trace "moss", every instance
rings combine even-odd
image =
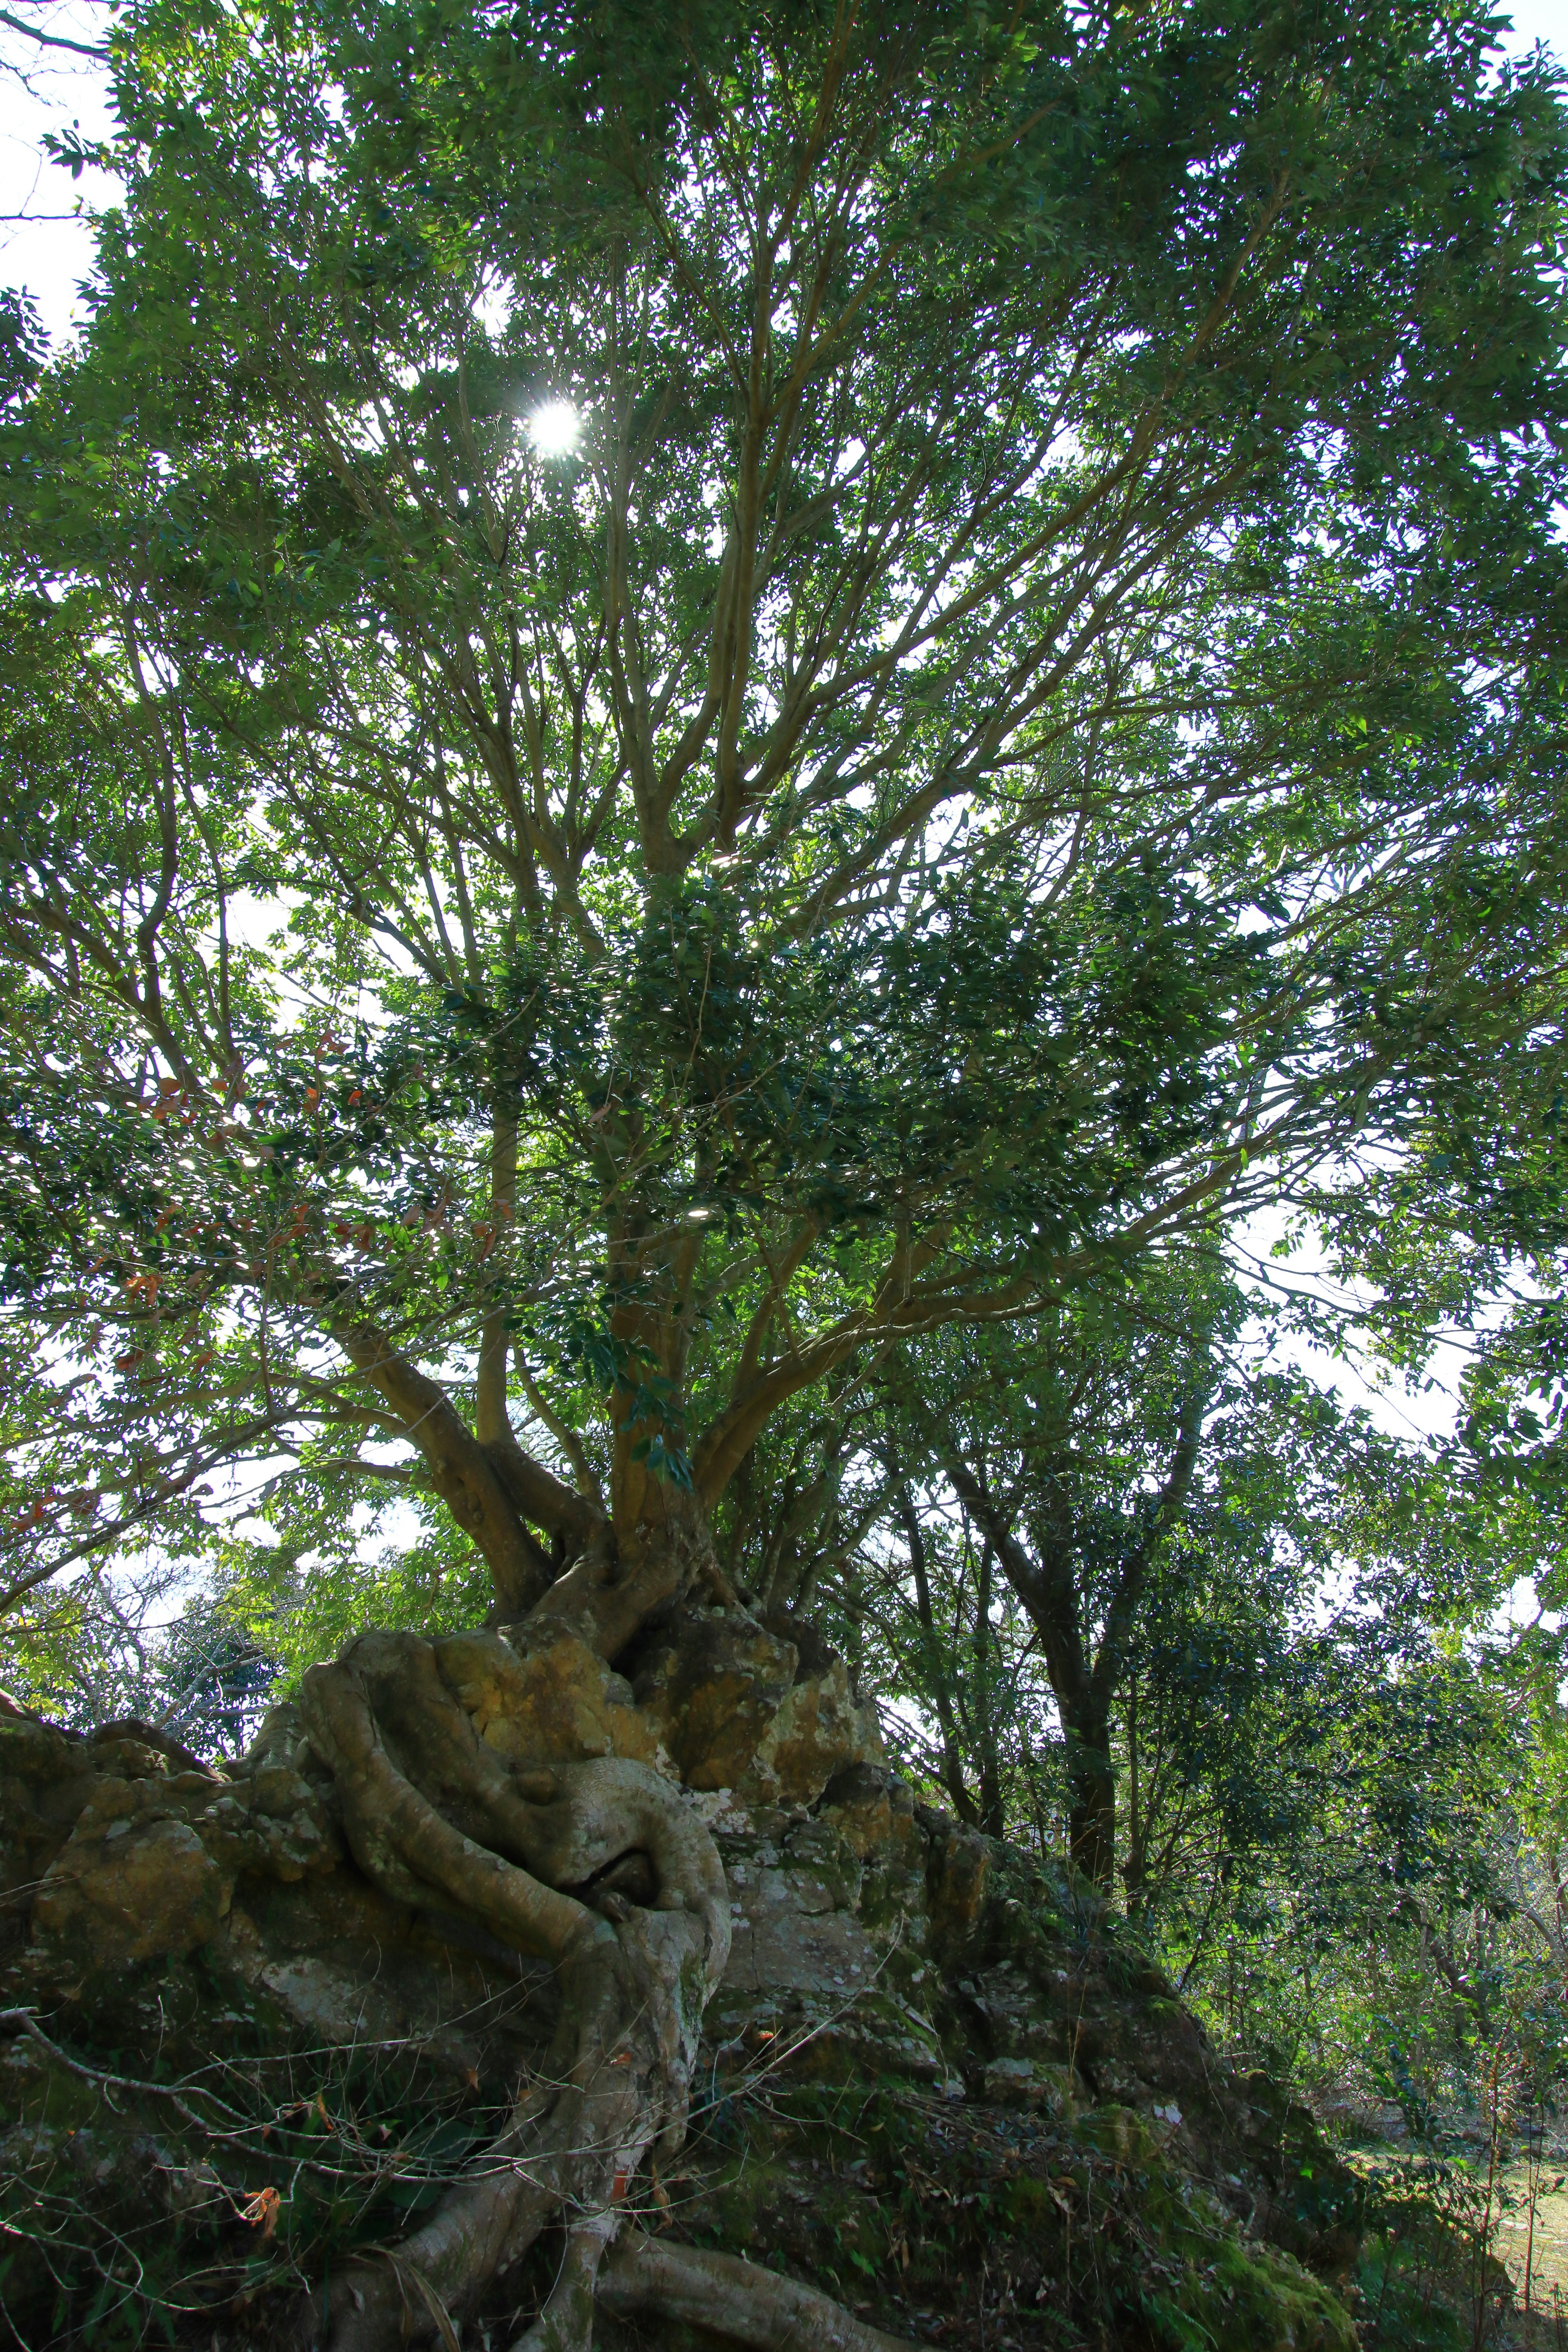
[[[1079,2225],[1103,2214],[1101,2228],[1117,2239],[1117,2300],[1136,2313],[1160,2345],[1173,2352],[1352,2352],[1357,2338],[1349,2308],[1331,2290],[1286,2253],[1242,2237],[1232,2216],[1205,2188],[1170,2168],[1162,2159],[1163,2142],[1142,2114],[1109,2103],[1076,2119],[1069,2140],[1078,2160],[1054,2182],[1026,2179],[1012,2185],[1009,2209],[1018,2228],[1061,2231],[1064,2188],[1093,2200],[1094,2215],[1081,2215]]]
[[[1010,2232],[1020,2236],[1036,2236],[1044,2232],[1059,2232],[1061,2225],[1061,2190],[1047,2180],[1034,2175],[1025,2175],[1008,2183],[1002,2207],[1004,2223]]]
[[[1012,1958],[1029,1969],[1060,1964],[1068,1956],[1084,1949],[1087,1926],[1064,1888],[1053,1879],[1019,1868],[1005,1855],[993,1865],[976,1944],[991,1959]]]
[[[705,2180],[694,2233],[698,2240],[728,2251],[743,2252],[758,2243],[762,2219],[778,2205],[789,2188],[789,2174],[785,2165],[747,2157]]]
[[[875,1940],[889,1941],[903,1934],[912,1915],[919,1918],[925,1910],[924,1868],[895,1866],[867,1866],[856,1913],[861,1925]],[[914,1975],[926,1966],[922,1935],[914,1948],[894,1943],[888,1965]]]
[[[936,2030],[917,2006],[881,1984],[859,1990],[849,2002],[822,1994],[806,1995],[787,2003],[760,2003],[749,1993],[717,1994],[708,2007],[707,2024],[711,2038],[758,2056],[771,2042],[790,2052],[787,2072],[792,2084],[812,2080],[824,2084],[921,2084],[943,2081],[954,2074]]]
[[[1136,2294],[1136,2305],[1161,2341],[1174,2352],[1353,2352],[1358,2336],[1347,2304],[1287,2253],[1241,2236],[1231,2216],[1206,2190],[1156,2164],[1139,2175],[1132,2196],[1133,2210],[1152,2253],[1151,2274]]]
[[[1159,2280],[1143,2290],[1139,2299],[1142,2311],[1161,2342],[1177,2352],[1352,2352],[1358,2339],[1350,2311],[1330,2290],[1285,2254],[1230,2235],[1212,2235],[1191,2231],[1176,2234],[1165,2248]]]
[[[923,2332],[920,2313],[938,2309],[961,2331],[980,2321],[974,2284],[985,2268],[1008,2278],[1036,2342],[1131,2344],[1163,2352],[1352,2352],[1356,2337],[1347,2304],[1288,2254],[1244,2238],[1226,2206],[1166,2158],[1167,2140],[1136,2110],[1106,2105],[1079,2116],[1069,2132],[1039,2117],[1008,2118],[976,2132],[981,2116],[918,2101],[863,2078],[853,2085],[795,2080],[772,2089],[765,2116],[745,2099],[735,2102],[721,2159],[682,2193],[681,2225],[701,2241],[753,2255],[761,2246],[787,2269],[867,2309],[897,2333]]]

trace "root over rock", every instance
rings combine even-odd
[[[674,1787],[644,1763],[613,1756],[517,1774],[478,1736],[433,1644],[409,1635],[365,1637],[337,1664],[311,1670],[300,1708],[310,1746],[333,1773],[348,1845],[364,1874],[394,1900],[467,1916],[515,1951],[552,1963],[561,1992],[560,2020],[542,2075],[520,2096],[510,2125],[420,2228],[384,2252],[359,2262],[331,2288],[321,2315],[331,2352],[365,2352],[437,2334],[454,2341],[453,2323],[518,2263],[548,2221],[564,2221],[567,2249],[552,2292],[524,2341],[531,2352],[584,2352],[604,2252],[616,2234],[628,2186],[651,2150],[672,2156],[683,2138],[704,2006],[730,1956],[730,1906],[723,1871],[710,1835]],[[732,2261],[720,2268],[629,2249],[612,2273],[619,2308],[640,2300],[762,2346],[796,2331],[847,2352],[872,2352],[873,2334],[809,2290],[793,2289],[798,2310],[772,2274]]]
[[[841,1665],[806,1627],[762,1628],[742,1609],[687,1606],[632,1646],[606,1650],[554,1620],[439,1638],[365,1635],[274,1714],[244,1760],[208,1767],[142,1723],[68,1735],[0,1699],[0,2321],[39,2351],[147,2338],[160,2321],[199,2352],[364,2352],[412,2341],[489,2352],[585,2348],[597,2310],[765,2346],[877,2352],[890,2342],[805,2278],[923,2332],[937,2309],[951,2342],[1058,2342],[1069,2305],[1084,2340],[1117,2341],[1121,2313],[1144,2313],[1152,2231],[1182,2312],[1217,2340],[1288,2341],[1300,2352],[1344,2352],[1344,2304],[1289,2263],[1293,2249],[1337,2278],[1355,2244],[1333,2166],[1305,2117],[1258,2079],[1233,2077],[1148,1962],[1046,1866],[926,1811],[880,1758]],[[1251,2249],[1260,2224],[1285,2252]]]

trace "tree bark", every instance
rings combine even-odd
[[[1109,1715],[1098,1713],[1089,1703],[1071,1719],[1063,1709],[1069,1787],[1068,1841],[1071,1863],[1100,1893],[1110,1894],[1114,1883],[1118,1819],[1116,1776],[1111,1755]]]
[[[407,1437],[423,1454],[433,1486],[464,1532],[470,1536],[490,1570],[500,1604],[516,1617],[521,1615],[553,1580],[555,1563],[523,1524],[497,1461],[465,1424],[441,1386],[417,1369],[361,1316],[347,1311],[332,1318],[331,1330],[352,1363],[391,1408]],[[557,1486],[539,1465],[531,1465],[540,1481]],[[562,1487],[560,1493],[574,1507],[580,1500]],[[542,1505],[548,1496],[542,1482],[539,1497]]]
[[[903,2341],[858,2321],[822,2293],[732,2255],[679,2245],[629,2231],[621,2236],[605,2263],[599,2297],[617,2315],[647,2310],[684,2326],[707,2329],[759,2352],[910,2352]]]

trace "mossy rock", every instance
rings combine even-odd
[[[1168,2274],[1141,2296],[1142,2312],[1161,2342],[1175,2352],[1353,2352],[1359,2339],[1350,2308],[1325,2285],[1284,2252],[1230,2235],[1207,2235],[1194,2231],[1181,2232],[1170,2250],[1181,2265],[1173,2278]]]
[[[1352,2352],[1358,2339],[1350,2309],[1334,2290],[1284,2251],[1247,2237],[1210,2189],[1164,2162],[1164,2141],[1145,2116],[1109,2104],[1075,2119],[1072,2143],[1126,2171],[1125,2204],[1134,2230],[1149,2252],[1148,2279],[1133,2296],[1140,2315],[1171,2352]]]
[[[782,2266],[909,2339],[984,2347],[1005,2324],[1022,2352],[1061,2347],[1246,2346],[1340,2352],[1352,2341],[1342,2305],[1303,2268],[1247,2236],[1239,2220],[1319,2264],[1321,2205],[1339,2186],[1310,2119],[1267,2083],[1238,2083],[1133,1938],[1068,1878],[916,1806],[892,1775],[862,1760],[831,1784],[820,1810],[736,1806],[724,1790],[692,1792],[731,1877],[731,1967],[708,2004],[688,2148],[637,2190],[643,2223]],[[34,2342],[112,2351],[185,2299],[184,2343],[240,2352],[283,2326],[289,2298],[364,2242],[380,2244],[438,2202],[446,2178],[501,2125],[519,2081],[545,2066],[560,2000],[545,1971],[466,1922],[394,1898],[358,1872],[292,1739],[221,1781],[123,1739],[89,1747],[37,1726],[12,1864],[34,1888],[92,1800],[107,1822],[134,1774],[138,1821],[181,1815],[230,1888],[227,1909],[195,1946],[103,1962],[29,1928],[20,1903],[0,1921],[1,2005],[31,2011],[55,2054],[24,2034],[0,2045],[0,2112],[18,2231],[38,2242],[0,2292],[39,2314]],[[61,2225],[73,2252],[61,2301],[40,2233]],[[128,2248],[148,2282],[127,2299],[113,2268]],[[321,1823],[308,1866],[291,1825]],[[61,1758],[82,1764],[62,1802]]]

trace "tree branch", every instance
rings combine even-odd
[[[435,1489],[483,1555],[491,1571],[500,1603],[521,1615],[553,1580],[553,1564],[523,1526],[507,1487],[501,1462],[468,1430],[442,1388],[400,1354],[356,1311],[331,1315],[328,1326],[354,1367],[392,1406],[409,1438],[424,1454]],[[524,1471],[537,1468],[516,1448]],[[541,1470],[538,1476],[554,1489],[558,1484]],[[514,1467],[507,1456],[503,1470]]]

